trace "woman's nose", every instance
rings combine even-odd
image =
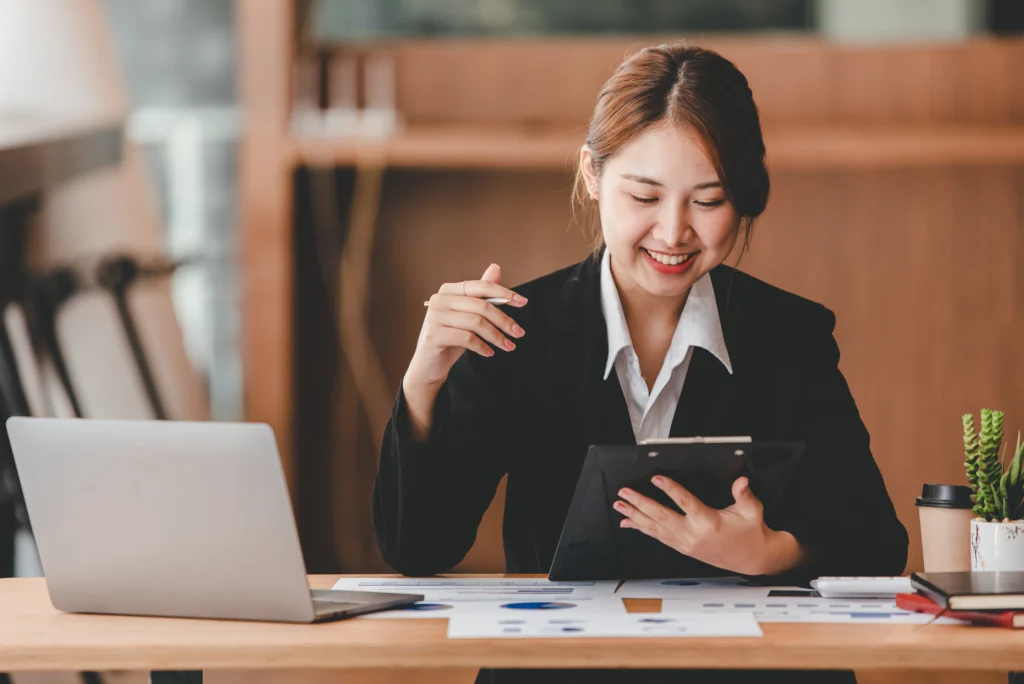
[[[659,223],[660,230],[656,232],[655,236],[665,243],[669,248],[688,243],[692,238],[694,233],[689,214],[685,207],[670,209]]]

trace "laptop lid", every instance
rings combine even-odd
[[[8,420],[7,427],[52,604],[61,611],[76,612],[311,622],[314,616],[303,559],[274,435],[266,424],[16,418]]]

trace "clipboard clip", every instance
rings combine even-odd
[[[716,436],[708,437],[695,436],[691,437],[682,437],[656,438],[639,441],[639,445],[688,444],[720,444],[743,443],[752,443],[753,439],[749,436]]]

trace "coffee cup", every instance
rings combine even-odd
[[[954,572],[971,570],[970,553],[970,522],[974,517],[970,488],[966,486],[924,484],[921,496],[916,499],[920,522],[925,572]]]

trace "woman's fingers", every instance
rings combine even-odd
[[[495,327],[510,337],[519,338],[526,333],[514,320],[495,306],[481,299],[456,295],[436,294],[431,297],[429,304],[430,309],[440,311],[446,310],[462,312],[486,319]],[[503,346],[500,342],[491,341],[498,346]]]
[[[629,488],[624,488],[618,491],[618,495],[624,499],[632,506],[659,525],[668,526],[679,521],[675,520],[681,517],[679,513],[671,510],[651,499]]]
[[[523,307],[528,302],[525,298],[500,285],[501,269],[497,264],[491,264],[478,280],[442,284],[438,293],[431,296],[413,357],[403,379],[403,387],[415,386],[435,388],[445,381],[454,363],[462,356],[464,349],[486,357],[494,356],[496,348],[509,352],[517,347],[512,340],[521,337],[526,333],[513,319],[485,298],[496,298],[516,307]]]
[[[501,279],[501,270],[500,266],[494,263],[491,263],[482,275],[481,280],[495,283],[499,283]]]
[[[461,347],[485,357],[492,357],[495,351],[474,332],[465,329],[442,326],[433,331],[431,342],[441,347]]]
[[[493,297],[509,300],[509,304],[520,308],[527,303],[527,299],[495,282],[480,280],[469,280],[464,282],[448,283],[441,286],[437,293],[444,295],[454,295],[478,299]]]
[[[652,478],[652,483],[667,494],[678,507],[686,514],[692,516],[702,516],[711,511],[702,501],[672,479],[660,475]]]
[[[740,477],[733,483],[732,492],[735,502],[730,508],[745,516],[755,518],[763,519],[763,505],[750,488],[748,477]]]
[[[613,508],[626,517],[620,523],[621,527],[636,529],[658,540],[663,541],[662,536],[666,533],[665,529],[641,510],[623,501],[616,501]]]
[[[480,338],[498,348],[507,351],[515,350],[515,344],[498,330],[488,319],[480,314],[454,310],[443,310],[436,313],[439,323],[446,327],[470,331],[474,333]]]

